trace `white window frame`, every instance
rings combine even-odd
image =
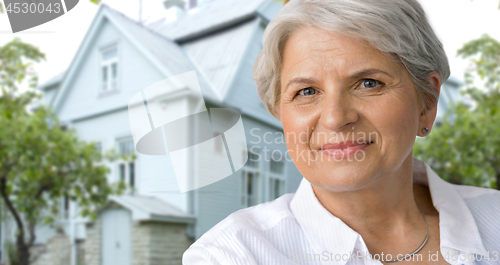
[[[257,153],[248,151],[248,157],[249,161],[245,164],[241,171],[241,203],[240,201],[242,207],[249,207],[261,203],[261,172],[260,168],[261,164],[260,161],[256,161],[256,165],[253,165],[251,160],[251,154],[260,155]],[[248,186],[249,176],[253,177],[251,186],[252,194],[248,194]]]
[[[70,217],[70,204],[71,202],[68,196],[62,196],[62,213],[63,219],[68,220]]]
[[[116,42],[115,44],[109,45],[105,47],[100,49],[99,58],[100,58],[99,77],[100,77],[99,82],[99,94],[105,94],[111,92],[117,91],[119,87],[120,66],[119,57],[119,46]],[[116,48],[116,56],[106,59],[104,57],[104,53],[109,51]],[[112,77],[112,66],[114,63],[116,66],[116,73],[114,79]],[[106,74],[107,78],[104,82],[104,68],[106,68]]]
[[[125,161],[121,159],[118,159],[117,164],[117,176],[118,174],[117,180],[123,180],[129,185],[134,188],[137,187],[137,164],[135,160],[131,161]],[[123,142],[128,142],[132,144],[132,149],[130,153],[126,153],[124,154],[129,154],[133,152],[135,152],[135,148],[134,143],[132,138],[126,137],[128,138],[124,138],[117,140],[118,152],[119,154],[123,154],[125,152],[122,152],[120,145]],[[122,176],[122,171],[123,173],[123,179]],[[132,172],[130,171],[133,170]]]
[[[274,200],[275,199],[281,196],[286,193],[286,161],[284,160],[277,160],[271,159],[269,163],[269,168],[267,181],[268,183],[267,188],[268,201]],[[272,165],[273,161],[275,163],[282,163],[282,171],[280,172],[273,172],[272,169]],[[276,194],[276,189],[277,191],[278,189],[278,194]],[[280,185],[276,188],[276,185]]]
[[[136,172],[137,172],[136,168],[136,164],[135,161],[124,161],[122,160],[118,162],[118,178],[119,180],[124,180],[127,184],[134,188],[136,187],[137,181]],[[122,169],[123,167],[123,179],[122,178]],[[133,168],[133,170],[131,173],[131,168]]]
[[[102,142],[100,141],[94,141],[95,146],[95,150],[101,154],[103,154],[103,149]]]

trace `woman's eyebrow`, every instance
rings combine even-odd
[[[382,70],[373,68],[374,69],[366,69],[356,72],[349,77],[352,79],[357,79],[373,74],[382,74],[386,75],[391,78],[395,78],[392,75]]]
[[[296,83],[299,84],[306,84],[308,85],[320,82],[316,79],[313,78],[297,77],[292,79],[291,79],[287,85],[285,89],[285,91],[291,85]]]

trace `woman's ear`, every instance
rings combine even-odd
[[[435,120],[437,113],[437,103],[438,105],[437,99],[439,99],[441,84],[441,80],[439,75],[435,70],[429,74],[427,81],[435,91],[437,95],[436,101],[430,108],[423,103],[420,119],[420,123],[419,130],[417,135],[423,137],[429,134]],[[428,128],[428,132],[424,132],[424,128]]]

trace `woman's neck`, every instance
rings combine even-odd
[[[313,189],[318,199],[323,206],[335,216],[339,218],[350,227],[361,235],[366,243],[387,242],[392,242],[397,245],[400,242],[407,242],[409,238],[416,238],[419,242],[425,235],[425,222],[414,198],[412,175],[412,155],[403,162],[400,168],[390,173],[385,174],[376,178],[377,180],[360,189],[354,191],[340,192],[334,192],[317,187],[313,185]]]

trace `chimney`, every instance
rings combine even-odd
[[[189,12],[196,12],[203,8],[207,5],[214,0],[187,0],[187,8]]]
[[[184,0],[164,0],[163,4],[166,10],[166,21],[167,23],[172,22],[177,20],[185,14],[185,6],[186,4]]]

